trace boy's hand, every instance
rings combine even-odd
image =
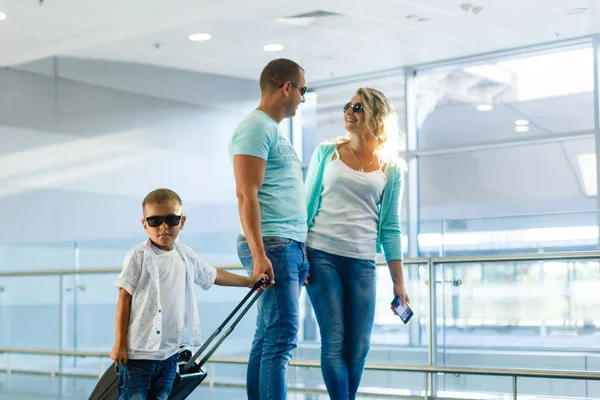
[[[124,346],[114,345],[112,349],[111,350],[110,355],[111,359],[115,362],[116,365],[126,364],[128,359],[127,349],[126,346]]]
[[[253,288],[259,281],[264,280],[268,283],[258,288],[259,291],[263,290],[271,286],[272,285],[269,280],[267,275],[265,274],[256,274],[247,278],[249,279],[248,286],[249,288]]]

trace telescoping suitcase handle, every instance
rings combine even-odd
[[[223,322],[202,345],[200,348],[183,367],[180,371],[180,374],[187,372],[197,359],[206,349],[215,338],[219,335],[226,325],[236,314],[248,300],[252,296],[251,300],[246,306],[241,313],[218,340],[215,344],[201,360],[198,365],[202,367],[220,345],[234,329],[235,327],[260,296],[262,294],[262,290],[258,292],[258,289],[264,286],[269,282],[265,279],[261,279],[254,286],[227,317]]]

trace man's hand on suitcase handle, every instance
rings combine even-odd
[[[256,290],[261,291],[265,289],[270,286],[270,282],[267,275],[265,274],[256,274],[250,277],[251,283],[252,284],[248,286]]]
[[[263,254],[263,256],[253,257],[253,276],[262,275],[266,275],[270,282],[267,287],[271,286],[271,285],[275,284],[274,273],[273,268],[271,262],[267,256]]]

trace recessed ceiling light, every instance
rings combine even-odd
[[[515,126],[515,131],[523,133],[523,132],[527,132],[529,131],[529,127],[527,126],[523,126],[517,125],[519,126]]]
[[[525,126],[529,125],[529,121],[527,120],[516,120],[515,123],[515,125],[520,126]]]
[[[491,111],[493,108],[493,106],[489,104],[481,104],[476,106],[476,108],[480,111],[484,112]]]
[[[280,51],[284,49],[284,46],[280,44],[268,44],[263,47],[263,50],[269,52],[275,52]]]
[[[189,36],[189,40],[194,41],[207,41],[211,39],[213,37],[209,34],[205,33],[197,33]]]
[[[6,19],[7,17],[8,16],[4,13],[0,12],[0,21]]]
[[[587,12],[587,8],[583,7],[579,7],[577,8],[573,8],[565,10],[565,14],[570,15],[579,15],[583,14]]]

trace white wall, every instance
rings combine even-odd
[[[239,120],[258,103],[259,93],[258,82],[136,65],[68,59],[41,61],[17,70],[0,70],[0,206],[0,243],[21,243],[141,237],[141,201],[146,193],[158,187],[169,187],[181,194],[189,223],[183,233],[231,232],[232,247],[239,227],[232,170],[227,152],[228,139]]]

